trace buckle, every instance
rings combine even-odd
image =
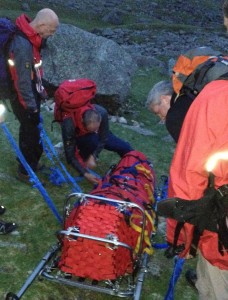
[[[217,189],[217,190],[222,197],[226,196],[227,194],[228,196],[228,184],[224,184],[226,185],[223,185]]]

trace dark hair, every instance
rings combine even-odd
[[[89,109],[85,111],[82,118],[83,120],[83,124],[86,128],[90,123],[100,122],[101,120],[101,116],[99,112],[93,109]]]
[[[226,1],[228,0],[224,1],[223,8],[223,13],[226,18],[228,18],[228,1]]]

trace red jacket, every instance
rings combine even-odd
[[[208,184],[208,173],[205,169],[205,165],[209,157],[217,152],[228,150],[228,81],[224,80],[217,80],[208,84],[194,101],[189,110],[185,118],[170,170],[169,197],[178,197],[186,200],[195,199],[199,199],[202,195]],[[223,269],[228,270],[228,253],[226,252],[223,257],[218,250],[218,238],[216,233],[205,230],[200,239],[199,248],[203,256],[207,260],[213,265]],[[223,185],[228,183],[228,160],[220,160],[213,172],[215,176],[215,183],[216,187]],[[181,255],[182,257],[186,255],[189,249],[191,242],[193,230],[193,226],[186,222],[179,238],[179,243],[184,242],[186,249]],[[167,240],[172,243],[176,221],[168,218],[167,223]]]

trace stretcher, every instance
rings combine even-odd
[[[104,197],[97,195],[78,193],[72,193],[67,197],[64,209],[64,229],[57,232],[57,243],[52,246],[45,255],[28,278],[18,293],[9,292],[5,299],[8,300],[14,300],[21,299],[23,295],[36,278],[44,278],[50,281],[57,283],[115,296],[128,298],[136,300],[140,299],[143,283],[147,270],[147,265],[151,249],[148,247],[146,239],[148,224],[148,213],[147,209],[135,203],[118,199]],[[80,213],[85,211],[85,207],[89,209],[88,203],[96,207],[108,208],[110,212],[115,214],[116,218],[122,220],[122,216],[126,222],[121,229],[117,226],[116,232],[113,232],[113,227],[105,236],[99,233],[95,234],[89,233],[83,230],[83,222],[72,227],[69,220],[76,210],[77,220],[80,220]],[[71,273],[64,270],[69,264],[63,254],[63,249],[67,254],[72,244],[78,252],[79,247],[86,246],[81,250],[85,253],[87,249],[94,249],[94,255],[89,262],[81,259],[80,253],[76,252],[74,264],[80,264]],[[136,238],[128,238],[124,238],[121,230],[126,230],[126,225],[130,230],[130,235],[133,231],[125,217],[130,214],[137,215],[137,234]],[[101,256],[106,263],[103,268],[106,270],[112,268],[111,274],[103,274],[97,262]],[[127,265],[123,266],[123,260],[127,260]],[[154,233],[152,229],[150,233],[150,239]],[[121,264],[122,270],[117,269]],[[134,243],[138,244],[136,249]],[[121,227],[123,222],[121,221]]]
[[[58,241],[44,256],[17,294],[9,292],[5,300],[20,299],[32,282],[38,277],[62,284],[120,297],[126,297],[136,300],[140,299],[141,292],[149,256],[153,253],[151,238],[155,232],[156,212],[155,214],[156,205],[154,197],[154,174],[152,165],[147,159],[144,154],[138,151],[131,151],[123,156],[119,163],[110,169],[95,188],[88,195],[81,192],[73,192],[66,199],[63,216],[63,229],[57,232]]]

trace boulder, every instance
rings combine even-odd
[[[117,101],[121,104],[129,94],[131,86],[131,77],[137,68],[137,64],[133,60],[130,54],[127,53],[123,48],[113,41],[93,34],[78,28],[72,25],[61,24],[54,36],[48,39],[45,47],[42,51],[44,70],[44,78],[52,84],[58,86],[63,80],[68,79],[88,77],[97,83],[97,91],[101,99],[106,97],[111,101]]]

